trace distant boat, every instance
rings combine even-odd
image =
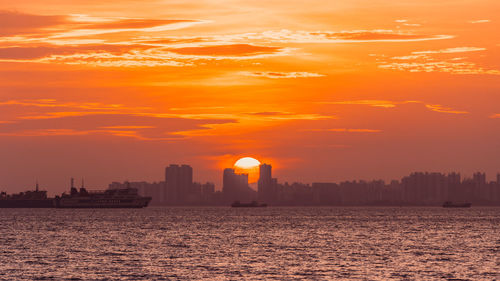
[[[238,201],[236,201],[230,205],[232,206],[230,207],[267,207],[267,204],[263,203],[260,203],[260,205],[257,201],[253,201],[249,203],[242,203]]]
[[[447,201],[443,203],[442,207],[447,208],[467,208],[471,207],[471,203],[456,203],[449,201]]]

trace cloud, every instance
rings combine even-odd
[[[23,48],[18,47],[8,48],[0,48],[0,61],[9,62],[57,63],[60,64],[84,64],[107,67],[138,67],[145,66],[149,67],[162,66],[193,66],[196,61],[203,60],[207,61],[214,60],[241,60],[260,59],[270,57],[287,55],[291,50],[290,48],[268,47],[249,45],[251,44],[227,45],[205,47],[193,47],[187,48],[169,49],[158,47],[150,47],[138,45],[93,45],[73,47],[45,47]]]
[[[316,121],[335,118],[334,116],[311,113],[299,113],[283,111],[233,112],[222,107],[197,107],[163,111],[159,112],[149,107],[133,106],[128,106],[120,104],[108,104],[89,102],[62,102],[52,99],[40,99],[36,100],[9,100],[0,102],[3,114],[3,120],[0,127],[0,136],[49,136],[103,134],[107,135],[133,137],[137,139],[152,140],[173,140],[172,136],[192,137],[197,136],[234,134],[236,128],[266,123],[266,126],[294,120]],[[19,107],[26,107],[30,110],[19,110]],[[225,128],[230,125],[230,129]]]
[[[278,47],[259,46],[248,44],[231,44],[229,45],[203,46],[197,47],[188,47],[184,48],[170,49],[170,51],[176,53],[184,55],[191,55],[214,56],[243,56],[265,54],[276,53],[282,50]]]
[[[486,48],[474,47],[453,47],[455,48],[450,48],[438,50],[424,51],[417,51],[411,53],[413,54],[443,54],[458,53],[469,52],[482,51],[486,50]]]
[[[109,129],[142,129],[157,128],[154,126],[147,126],[129,125],[123,125],[119,126],[105,126],[100,128]]]
[[[386,69],[403,71],[416,72],[441,72],[453,74],[468,75],[480,75],[484,74],[491,75],[500,75],[500,70],[492,69],[486,69],[475,64],[471,62],[462,62],[440,61],[433,61],[429,62],[417,62],[401,63],[399,62],[383,63],[378,66],[379,68]]]
[[[465,111],[455,110],[451,108],[442,106],[443,105],[435,104],[425,104],[426,108],[430,109],[430,110],[443,113],[460,114],[466,114],[470,112]]]
[[[122,104],[106,104],[98,102],[83,102],[79,103],[75,102],[60,102],[54,99],[28,99],[24,100],[14,100],[0,101],[0,106],[24,106],[31,107],[54,108],[75,108],[85,110],[107,110],[112,111],[145,110],[152,109],[149,107],[132,107],[126,106]]]
[[[158,117],[146,114],[130,113],[82,112],[82,114],[57,114],[57,112],[48,112],[47,116],[56,116],[53,118],[43,118],[43,115],[17,118],[15,123],[8,123],[0,125],[0,135],[5,136],[59,136],[64,135],[71,136],[100,134],[124,137],[131,137],[143,140],[179,140],[180,138],[176,132],[196,130],[206,130],[208,125],[215,124],[235,123],[234,119],[192,119],[180,117],[175,115]]]
[[[10,36],[18,34],[32,34],[42,32],[44,28],[52,27],[57,26],[63,24],[67,22],[67,16],[51,16],[37,15],[25,14],[17,12],[7,11],[0,11],[0,36]]]
[[[154,32],[180,29],[192,26],[198,24],[207,23],[208,21],[185,19],[156,19],[134,18],[112,17],[93,17],[85,15],[54,15],[50,16],[44,15],[37,15],[8,11],[0,11],[0,25],[2,28],[0,31],[0,36],[9,36],[23,34],[34,34],[39,36],[44,34],[50,38],[59,38],[83,36],[122,32]]]
[[[469,21],[469,23],[473,24],[484,23],[488,23],[492,21],[488,19],[483,19],[481,20],[473,20]]]
[[[288,113],[283,113],[277,114],[278,113],[268,114],[267,115],[263,113],[257,114],[254,113],[253,115],[258,117],[258,119],[269,120],[317,120],[330,119],[334,119],[335,117],[333,116],[317,114],[310,114]]]
[[[324,77],[325,75],[317,73],[303,72],[274,72],[264,71],[262,72],[240,72],[242,75],[254,77],[261,77],[275,79],[300,78],[307,78]]]
[[[78,64],[105,67],[157,67],[161,66],[186,67],[206,63],[202,61],[231,60],[251,60],[290,55],[295,48],[274,45],[289,43],[325,43],[380,42],[407,42],[448,39],[454,37],[447,35],[428,35],[381,29],[332,31],[274,30],[252,33],[205,35],[169,35],[166,31],[183,29],[195,25],[208,23],[208,20],[190,19],[163,19],[108,17],[95,17],[79,14],[47,16],[0,11],[0,62],[67,64]],[[251,76],[280,78],[321,77],[319,73],[293,72],[254,72]],[[103,34],[119,33],[112,36],[103,36]]]
[[[500,113],[498,114],[494,114],[489,117],[491,118],[500,118]]]
[[[304,131],[323,132],[335,132],[354,133],[378,133],[382,132],[382,130],[376,129],[361,129],[343,128],[331,128],[327,129],[308,129]]]
[[[500,70],[483,67],[476,64],[476,63],[464,61],[465,58],[461,57],[448,57],[445,55],[453,55],[459,53],[474,52],[487,50],[486,48],[478,47],[455,47],[437,50],[415,51],[410,54],[412,55],[402,56],[397,56],[386,59],[382,59],[378,60],[378,67],[384,69],[414,72],[441,72],[453,74],[468,75],[500,75]]]
[[[239,35],[237,39],[258,40],[270,40],[274,42],[293,43],[351,43],[374,42],[408,42],[436,40],[450,39],[454,37],[450,35],[426,35],[409,33],[405,33],[400,31],[386,30],[361,30],[339,31],[292,31],[284,29],[279,31],[268,31],[260,33],[251,33]]]
[[[51,35],[50,38],[63,38],[85,36],[98,35],[123,32],[157,32],[173,30],[177,30],[208,22],[209,21],[187,20],[148,20],[131,19],[127,20],[120,20],[113,23],[94,24],[83,26],[77,29],[67,30]],[[137,27],[141,25],[144,27]]]
[[[392,108],[397,106],[398,102],[391,101],[385,100],[352,100],[348,101],[343,101],[325,102],[321,102],[319,103],[326,104],[347,105],[366,105],[374,107]]]
[[[415,104],[423,104],[428,109],[432,111],[443,113],[462,114],[466,114],[470,112],[461,110],[457,110],[438,104],[427,104],[421,101],[408,100],[404,101],[399,101],[377,100],[349,100],[347,101],[340,101],[320,102],[321,104],[340,105],[364,105],[374,107],[390,108],[394,108],[399,105],[412,103]]]
[[[144,50],[148,47],[137,45],[113,45],[101,44],[97,45],[91,44],[86,44],[79,46],[53,46],[53,45],[17,47],[8,47],[0,48],[0,59],[25,60],[29,60],[38,59],[51,56],[52,55],[59,55],[63,56],[67,55],[71,55],[75,53],[107,53],[115,55],[119,55],[130,52],[132,50]]]

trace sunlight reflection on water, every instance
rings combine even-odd
[[[0,279],[57,280],[65,279],[78,280],[189,280],[198,279],[221,280],[328,280],[335,279],[404,280],[456,279],[491,280],[500,278],[500,208],[443,209],[438,208],[276,208],[234,209],[223,207],[201,208],[158,208],[111,210],[0,209]]]

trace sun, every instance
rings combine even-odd
[[[249,178],[249,183],[254,183],[258,181],[259,173],[259,166],[261,163],[257,159],[250,157],[243,157],[236,161],[234,165],[235,171],[237,173],[243,173],[248,174]]]
[[[258,167],[260,164],[260,163],[257,159],[250,157],[244,157],[242,158],[241,158],[235,162],[234,166],[239,168],[246,169]]]

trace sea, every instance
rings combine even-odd
[[[500,280],[500,208],[480,207],[449,209],[434,207],[277,207],[255,208],[205,207],[149,207],[144,209],[0,209],[0,280]]]

